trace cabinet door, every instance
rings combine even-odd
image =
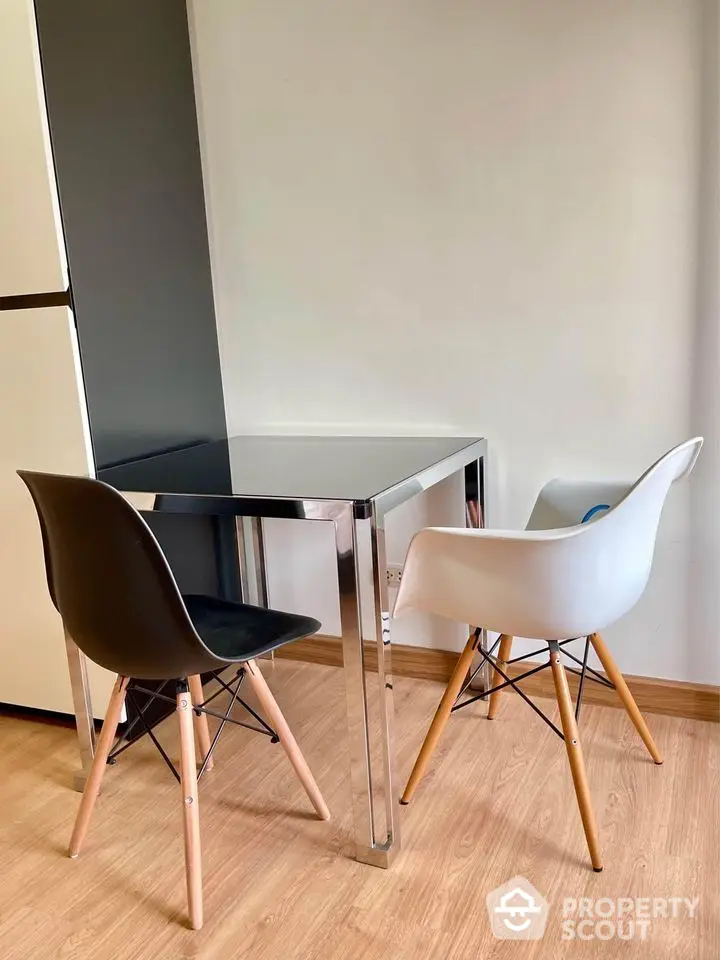
[[[3,76],[0,85],[0,297],[66,290],[67,280],[54,177],[50,153],[45,104],[40,74],[38,45],[32,0],[0,0],[0,68]]]
[[[20,468],[88,476],[92,464],[74,327],[70,313],[65,307],[0,313],[0,502],[0,702],[72,714],[73,709],[62,627],[47,591],[40,531],[31,498],[15,471]],[[102,716],[112,680],[108,672],[92,666],[90,676],[94,710]]]

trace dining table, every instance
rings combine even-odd
[[[484,525],[487,443],[482,437],[390,437],[250,435],[194,444],[98,470],[98,478],[117,489],[146,517],[152,514],[188,514],[217,518],[219,530],[217,560],[220,581],[226,594],[264,606],[268,604],[267,562],[262,522],[272,517],[332,524],[340,603],[340,617],[355,850],[359,861],[387,868],[400,848],[398,793],[395,773],[392,636],[385,540],[386,520],[393,510],[454,474],[461,474],[466,525],[476,527]],[[94,750],[93,712],[83,656],[68,636],[67,649],[83,769],[89,770]],[[373,610],[372,623],[361,616],[364,606]]]

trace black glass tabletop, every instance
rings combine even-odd
[[[226,441],[203,443],[101,470],[97,477],[122,491],[176,494],[230,496],[264,498],[322,499],[370,502],[380,494],[479,443],[478,438],[377,437],[238,436]]]

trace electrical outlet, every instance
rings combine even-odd
[[[402,565],[398,564],[388,564],[386,571],[387,583],[388,587],[397,589],[400,585],[402,576]]]

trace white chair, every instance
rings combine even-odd
[[[598,633],[628,612],[641,597],[649,578],[660,514],[671,483],[691,472],[703,444],[702,438],[693,438],[669,451],[633,484],[550,482],[541,491],[525,531],[474,529],[426,528],[415,536],[409,548],[393,616],[419,609],[478,626],[469,638],[434,717],[400,802],[409,803],[453,709],[465,704],[456,704],[479,644],[480,627],[500,633],[497,658],[480,652],[495,667],[487,718],[493,719],[498,709],[501,688],[512,685],[524,699],[528,699],[505,672],[514,636],[536,638],[546,642],[550,660],[528,673],[551,667],[563,732],[545,718],[565,742],[582,821],[594,870],[602,871],[602,861],[577,727],[581,695],[586,673],[614,687],[656,764],[663,761],[622,675]],[[577,708],[573,706],[561,651],[583,666]],[[572,656],[564,647],[574,638],[586,638],[584,661]],[[608,679],[587,668],[588,643],[592,644]]]

